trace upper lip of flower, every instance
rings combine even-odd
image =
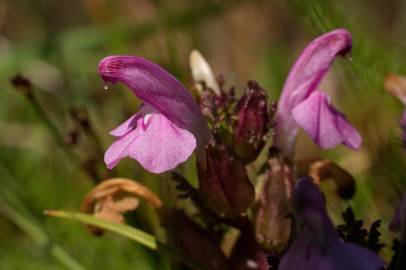
[[[114,56],[109,56],[100,61],[98,68],[99,70],[99,72],[104,81],[106,81],[114,83],[118,80],[117,79],[115,76],[115,71],[120,69],[120,67],[118,65],[119,62],[110,60],[114,60]]]
[[[179,126],[183,127],[191,131],[197,137],[206,140],[211,136],[205,119],[191,95],[177,79],[156,64],[140,57],[130,56],[108,56],[99,62],[99,72],[101,76],[106,82],[115,83],[119,81],[127,85],[134,93],[138,97],[162,113]]]
[[[329,69],[334,59],[339,55],[343,55],[350,51],[352,46],[351,35],[346,29],[337,29],[321,36],[312,41],[304,50],[295,63],[292,68],[285,83],[278,105],[276,116],[276,128],[275,145],[288,154],[292,154],[295,139],[298,129],[301,125],[293,115],[293,110],[304,101],[308,100],[317,89],[319,84]],[[327,117],[314,110],[307,110],[306,115],[300,116],[307,125],[306,116],[320,117],[333,124],[338,124],[336,122],[341,122],[343,130],[339,127],[335,128],[336,142],[327,145],[328,147],[319,144],[320,141],[313,137],[320,134],[318,130],[313,130],[310,134],[320,147],[325,148],[329,148],[341,142],[354,149],[359,147],[361,143],[361,139],[358,133],[345,119],[343,115],[334,110],[330,103],[326,105],[332,109],[326,111],[332,114]],[[330,131],[327,129],[326,135],[330,136]],[[338,141],[340,136],[341,131],[342,140]],[[354,143],[347,143],[350,141]]]
[[[199,150],[210,137],[208,125],[197,104],[191,95],[179,81],[169,73],[158,65],[140,57],[130,56],[110,56],[103,59],[99,65],[99,72],[104,81],[112,83],[121,82],[125,84],[154,111],[148,124],[144,126],[142,131],[136,124],[140,117],[150,117],[141,113],[115,131],[112,135],[119,135],[117,140],[106,153],[105,160],[109,167],[114,167],[120,159],[126,156],[130,156],[136,159],[148,170],[152,172],[161,172],[169,170],[189,157],[196,145]],[[134,143],[140,148],[131,147]],[[187,140],[182,144],[181,139]],[[156,133],[151,133],[153,129]],[[149,145],[139,145],[141,143]]]

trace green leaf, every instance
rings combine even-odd
[[[51,210],[46,210],[45,214],[53,217],[57,217],[79,221],[91,225],[96,226],[103,229],[113,232],[128,238],[141,244],[153,250],[157,250],[158,245],[155,237],[145,232],[135,228],[122,224],[114,223],[97,218],[87,214],[76,212],[57,211]]]

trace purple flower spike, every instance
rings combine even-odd
[[[345,119],[342,115],[332,108],[329,102],[323,101],[324,97],[312,95],[329,69],[334,59],[339,55],[344,55],[351,50],[352,44],[351,35],[347,30],[341,29],[337,29],[321,36],[312,41],[306,48],[295,63],[289,74],[284,86],[278,105],[276,116],[277,123],[276,130],[275,145],[286,153],[292,154],[295,140],[299,127],[303,128],[321,148],[331,148],[338,144],[343,143],[351,148],[357,149],[361,143],[361,139],[358,133]],[[334,126],[333,132],[329,132],[329,129],[322,127],[316,127],[315,125],[319,120],[328,121],[330,126]],[[324,111],[319,111],[319,109],[324,109]],[[298,115],[301,113],[306,113],[303,115]],[[295,108],[301,105],[298,109]]]
[[[121,82],[127,85],[134,93],[138,97],[144,101],[142,108],[128,120],[110,133],[118,138],[105,153],[105,162],[108,168],[113,168],[123,158],[128,156],[138,161],[147,170],[154,173],[160,173],[174,168],[188,158],[196,147],[202,149],[204,142],[211,138],[207,123],[198,106],[190,94],[178,80],[159,66],[147,60],[132,56],[110,56],[103,59],[99,65],[99,72],[104,81],[112,83]]]
[[[318,146],[324,149],[332,148],[341,143],[353,149],[358,149],[360,146],[362,141],[361,137],[355,128],[346,120],[345,116],[333,108],[329,97],[324,93],[316,91],[312,93],[309,97],[294,108],[292,112],[293,118],[299,126],[303,128],[313,139]]]
[[[294,196],[297,216],[302,225],[297,237],[288,251],[281,261],[278,270],[340,270],[344,269],[359,270],[376,270],[383,269],[384,263],[376,254],[366,249],[353,244],[345,243],[340,239],[336,230],[327,213],[323,197],[317,186],[312,183],[311,178],[304,177],[298,180]]]

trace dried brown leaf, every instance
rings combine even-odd
[[[124,213],[134,210],[138,207],[140,199],[144,199],[151,205],[156,208],[160,208],[162,204],[161,200],[152,192],[148,188],[133,180],[122,178],[112,178],[102,182],[93,188],[85,197],[81,206],[81,211],[87,213],[94,215],[96,217],[117,223],[124,223]],[[90,225],[88,228],[95,234],[101,234],[103,231]]]
[[[343,198],[346,199],[352,198],[355,192],[355,181],[351,174],[337,164],[330,160],[318,160],[309,165],[308,174],[318,183],[325,180],[330,179],[334,181],[336,185],[338,195]]]

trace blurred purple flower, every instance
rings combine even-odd
[[[317,91],[317,88],[323,78],[328,71],[334,59],[339,55],[344,55],[351,50],[352,44],[351,35],[347,30],[341,29],[337,29],[321,36],[312,41],[305,49],[295,63],[290,72],[284,86],[278,105],[276,117],[277,124],[276,129],[276,137],[275,145],[285,152],[291,154],[293,150],[295,140],[299,127],[302,127],[312,138],[317,145],[322,148],[331,148],[341,143],[353,149],[359,148],[362,142],[361,137],[355,128],[346,120],[345,116],[334,109],[329,98],[324,94]]]
[[[105,153],[104,161],[109,169],[113,168],[123,158],[128,156],[136,160],[147,170],[154,173],[160,173],[174,168],[180,163],[184,162],[192,153],[194,149],[198,146],[198,154],[204,151],[204,142],[209,139],[210,133],[207,123],[198,106],[190,94],[179,81],[161,67],[143,58],[132,56],[110,56],[103,59],[99,64],[99,73],[104,80],[109,83],[123,82],[144,102],[140,110],[117,128],[110,133],[118,138]]]
[[[297,237],[288,251],[281,261],[278,270],[339,270],[343,269],[360,270],[374,270],[383,269],[384,263],[377,254],[353,244],[346,243],[339,239],[339,236],[326,210],[323,195],[309,177],[304,177],[299,180],[295,189],[294,199],[298,221],[302,224]]]

